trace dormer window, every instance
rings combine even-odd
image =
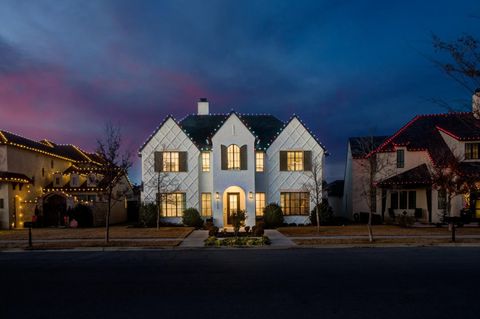
[[[465,159],[468,160],[474,160],[479,159],[479,148],[480,143],[466,143],[465,146]]]
[[[74,174],[72,174],[71,177],[71,181],[70,186],[73,187],[78,187],[79,182],[78,181],[78,175]]]
[[[54,175],[54,179],[53,181],[54,187],[61,187],[61,174],[57,173],[55,174]]]
[[[88,175],[87,184],[88,187],[95,187],[97,184],[97,178],[95,174],[94,173],[90,173],[92,174]]]
[[[396,151],[397,159],[397,168],[404,168],[405,164],[405,151],[403,150],[398,150]]]

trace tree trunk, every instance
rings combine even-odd
[[[105,224],[106,222],[105,229],[105,243],[108,244],[109,242],[109,222],[111,210],[111,197],[110,195],[108,202],[108,208],[107,210]]]
[[[317,204],[315,209],[316,213],[317,228],[317,232],[319,235],[320,231],[320,220],[318,208],[319,205]]]
[[[157,203],[157,222],[156,220],[157,231],[159,230],[160,216],[160,206],[158,202]]]
[[[372,229],[372,213],[370,210],[369,215],[369,217],[367,225],[369,238],[369,241],[372,242],[374,241]]]

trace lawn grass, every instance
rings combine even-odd
[[[191,227],[162,227],[158,230],[155,228],[129,228],[125,226],[110,226],[110,238],[114,239],[116,238],[120,239],[173,238],[179,239],[184,238],[190,234],[194,229]],[[71,239],[104,239],[104,227],[98,227],[96,228],[36,228],[32,229],[32,236],[34,240]],[[20,230],[0,230],[0,242],[8,240],[28,240],[28,229],[22,229]]]
[[[320,226],[320,231],[318,234],[316,226],[292,227],[282,227],[277,230],[283,234],[290,237],[304,237],[327,236],[367,236],[368,234],[366,225],[348,225],[346,226]],[[435,227],[418,227],[404,228],[394,225],[375,225],[371,228],[373,229],[373,234],[377,236],[399,236],[403,235],[408,236],[449,235],[448,227],[443,227],[439,228]],[[458,236],[465,235],[480,235],[480,227],[464,227],[455,229]]]
[[[302,246],[313,246],[344,245],[365,245],[372,246],[386,244],[395,244],[418,245],[432,245],[452,243],[449,238],[419,238],[413,237],[411,238],[386,238],[376,239],[373,243],[369,242],[368,238],[339,239],[332,238],[302,239],[292,239],[296,244]],[[460,240],[458,237],[455,243],[465,243],[480,244],[480,239],[461,238]]]

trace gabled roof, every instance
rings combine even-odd
[[[422,164],[418,166],[399,174],[395,175],[380,182],[376,184],[381,187],[392,186],[397,185],[401,186],[416,185],[428,185],[432,183],[431,175],[426,164]]]
[[[28,177],[26,175],[17,173],[11,172],[0,171],[0,182],[22,183],[25,184],[32,183],[32,180]]]
[[[298,119],[295,115],[286,123],[272,115],[266,114],[241,114],[233,111],[226,114],[216,114],[202,115],[192,114],[187,116],[178,122],[170,115],[161,123],[144,143],[139,150],[141,152],[145,146],[161,128],[167,120],[171,118],[187,135],[200,150],[205,149],[207,150],[211,148],[211,139],[215,133],[225,122],[234,113],[256,138],[256,148],[266,150],[270,145],[283,130],[294,118]],[[325,149],[323,145],[319,142],[310,130],[299,120],[302,124],[314,137],[321,147]]]
[[[374,150],[380,146],[389,136],[365,136],[361,137],[349,137],[349,141],[351,152],[353,158],[364,158],[370,152]]]
[[[389,152],[394,151],[396,147],[402,146],[407,148],[410,151],[427,151],[432,161],[436,165],[441,165],[452,159],[453,154],[443,138],[439,131],[448,132],[456,138],[460,140],[480,140],[480,120],[476,119],[472,113],[445,113],[443,114],[421,115],[414,118],[397,132],[378,147],[374,152]]]

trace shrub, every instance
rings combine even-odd
[[[252,232],[253,236],[254,236],[258,237],[263,236],[264,232],[264,222],[259,222],[254,226],[252,228]]]
[[[197,209],[193,208],[188,208],[183,212],[182,221],[185,226],[193,227],[198,228],[199,228],[203,227],[204,222]]]
[[[264,236],[259,238],[243,237],[233,237],[229,238],[221,239],[211,236],[204,241],[205,246],[218,246],[216,247],[223,246],[254,246],[269,245],[270,241],[268,237]]]
[[[276,228],[282,226],[282,225],[284,221],[283,213],[281,208],[278,204],[274,203],[270,203],[265,207],[263,217],[264,224],[266,229]]]
[[[244,229],[246,234],[248,234],[250,231],[250,226],[245,226]]]
[[[139,215],[139,220],[140,224],[144,227],[152,227],[156,226],[157,216],[158,212],[157,205],[154,203],[146,203],[148,204],[143,204],[140,206]]]
[[[318,211],[319,215],[320,225],[333,225],[334,223],[334,215],[333,210],[328,203],[328,199],[322,199],[322,203],[318,205]],[[312,225],[317,225],[316,209],[315,208],[311,211],[310,216],[310,221]]]
[[[217,236],[219,231],[219,228],[217,226],[213,226],[208,229],[209,233],[208,231],[209,236]]]
[[[415,222],[415,218],[416,217],[405,214],[401,214],[403,215],[398,216],[397,221],[398,221],[398,225],[405,228],[412,227]]]

